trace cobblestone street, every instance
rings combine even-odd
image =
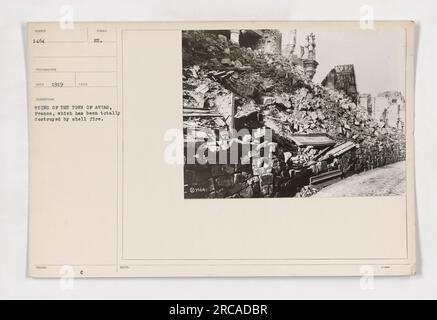
[[[405,161],[399,162],[351,176],[339,182],[325,188],[313,196],[316,197],[330,197],[353,196],[376,196],[399,195],[403,195],[405,192]]]

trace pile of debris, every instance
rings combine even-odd
[[[237,128],[271,128],[274,132],[273,140],[277,146],[273,165],[262,174],[270,173],[275,167],[273,189],[272,193],[286,194],[290,192],[290,180],[302,177],[305,184],[308,171],[313,173],[325,170],[359,171],[369,169],[402,159],[405,155],[405,140],[402,132],[370,117],[367,112],[353,102],[346,94],[314,83],[307,77],[302,66],[296,65],[282,55],[267,54],[259,50],[241,47],[227,40],[226,36],[200,31],[183,31],[183,78],[184,128],[200,128],[223,129],[233,126]],[[331,138],[333,143],[322,148],[315,148],[311,146],[297,147],[293,140],[294,135],[325,134]],[[353,151],[340,155],[334,163],[333,156],[326,157],[327,151],[335,145],[340,145],[346,142],[353,143]],[[302,194],[309,194],[315,190],[306,188]],[[260,170],[258,164],[254,164],[253,169],[254,173]]]
[[[299,197],[310,197],[318,192],[318,189],[311,186],[304,186],[296,196]]]

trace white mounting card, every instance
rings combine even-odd
[[[374,22],[371,26],[357,22],[247,22],[30,22],[27,26],[28,113],[29,129],[29,234],[28,275],[32,277],[141,277],[414,275],[416,271],[415,237],[414,140],[414,104],[415,24],[409,21]]]

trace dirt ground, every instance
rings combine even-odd
[[[349,177],[325,188],[321,190],[312,197],[330,197],[353,196],[376,196],[399,195],[405,194],[406,187],[405,166],[405,161],[402,161],[355,175]]]

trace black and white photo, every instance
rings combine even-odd
[[[377,30],[319,28],[315,29],[267,30],[182,30],[183,76],[184,184],[184,198],[228,198],[385,196],[405,194],[405,129],[406,125],[405,108],[405,31],[401,28]]]

